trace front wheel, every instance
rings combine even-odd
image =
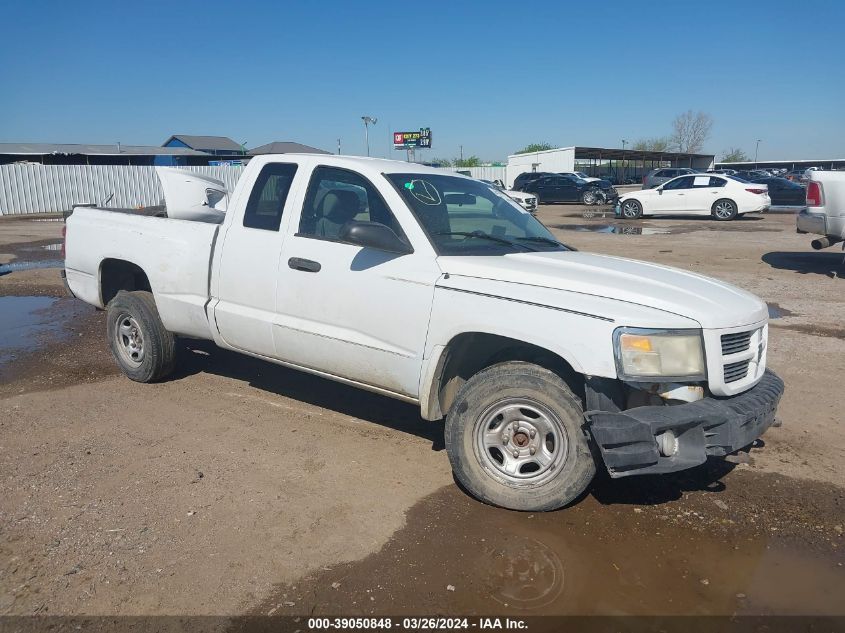
[[[527,362],[505,362],[486,368],[468,380],[460,390],[447,417],[445,431],[446,448],[456,479],[474,496],[487,503],[514,510],[531,511],[549,511],[570,504],[584,492],[595,474],[595,463],[582,428],[584,421],[581,403],[566,383],[553,372]]]
[[[161,320],[152,294],[147,291],[136,291],[132,292],[120,291],[109,303],[107,309],[107,334],[113,356],[124,373],[134,381],[148,383],[164,378],[172,372],[175,362],[175,336],[167,331]]]
[[[627,219],[637,219],[642,217],[643,209],[641,203],[633,198],[622,202],[621,209],[622,216]]]
[[[596,195],[595,191],[591,190],[587,190],[582,193],[581,198],[581,202],[585,205],[592,205],[596,203]]]
[[[729,221],[735,219],[737,216],[738,211],[736,203],[728,199],[720,199],[714,203],[711,209],[711,213],[714,219],[718,221]]]

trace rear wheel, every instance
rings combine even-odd
[[[140,382],[152,382],[165,377],[172,372],[175,362],[175,336],[167,331],[160,319],[152,294],[147,291],[136,291],[132,292],[120,291],[107,306],[107,334],[113,356],[122,370],[130,379]]]
[[[719,199],[712,205],[711,212],[713,218],[719,221],[729,221],[735,219],[738,211],[736,203],[734,201],[727,199]]]
[[[510,509],[528,511],[545,511],[557,509],[574,501],[584,492],[595,474],[595,465],[583,428],[583,411],[580,401],[565,382],[553,372],[526,362],[504,362],[482,370],[463,385],[447,417],[445,431],[446,447],[455,477],[470,493],[484,502]]]
[[[641,203],[634,199],[629,199],[622,202],[621,209],[622,216],[627,219],[637,219],[642,217],[643,209]]]

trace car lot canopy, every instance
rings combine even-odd
[[[574,147],[575,161],[602,160],[632,160],[651,162],[667,162],[674,167],[693,167],[706,168],[712,166],[714,155],[676,152],[665,152],[629,149],[588,147]]]

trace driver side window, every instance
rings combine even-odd
[[[687,189],[692,188],[693,184],[693,177],[689,176],[685,177],[682,177],[666,183],[664,186],[664,190],[672,190]]]
[[[400,238],[404,235],[398,223],[381,196],[367,179],[355,172],[338,168],[319,166],[313,172],[303,206],[297,235],[333,241],[338,241],[341,229],[349,221],[369,221],[378,222],[391,228]]]

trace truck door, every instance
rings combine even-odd
[[[312,173],[298,219],[294,217],[283,247],[276,304],[276,325],[273,332],[277,357],[288,362],[415,398],[418,394],[420,372],[435,284],[440,272],[433,257],[420,253],[395,254],[345,243],[339,240],[339,230],[349,220],[367,220],[389,225],[401,238],[405,235],[398,221],[374,185],[360,173],[335,167],[317,166]]]
[[[278,272],[284,232],[280,230],[297,168],[295,163],[268,163],[261,169],[251,190],[242,218],[229,226],[223,238],[217,289],[218,302],[214,311],[215,320],[221,336],[226,343],[236,348],[271,357],[274,349],[272,325],[275,315],[276,288],[279,280]]]

